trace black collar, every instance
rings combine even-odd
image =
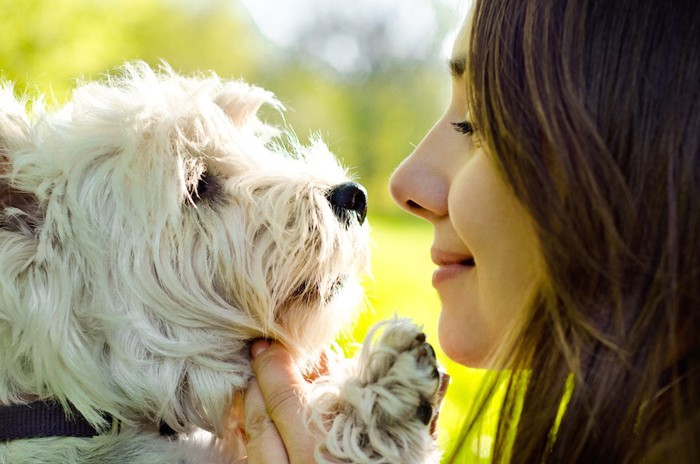
[[[52,437],[93,437],[103,433],[94,427],[77,411],[71,410],[67,412],[59,403],[52,401],[35,401],[27,404],[0,406],[0,441],[22,439]],[[160,434],[164,436],[174,436],[176,432],[163,423],[160,427]],[[111,416],[106,416],[111,422]]]

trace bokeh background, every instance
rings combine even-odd
[[[156,66],[164,59],[176,70],[185,73],[211,69],[224,78],[243,79],[272,90],[288,108],[285,118],[303,141],[318,133],[369,192],[372,234],[374,243],[372,278],[367,280],[368,307],[340,342],[347,347],[364,338],[370,325],[395,313],[420,321],[437,350],[439,359],[453,377],[442,411],[439,437],[445,448],[449,448],[482,373],[449,363],[437,345],[436,327],[440,304],[430,283],[433,267],[429,254],[432,231],[429,225],[408,216],[392,203],[387,187],[389,176],[398,163],[409,154],[445,108],[449,98],[448,60],[452,40],[465,10],[462,0],[173,0],[0,0],[0,76],[15,83],[16,93],[45,94],[48,104],[65,102],[77,80],[97,79],[126,60],[142,59]],[[468,462],[488,462],[490,437],[486,434],[469,438],[463,457]]]

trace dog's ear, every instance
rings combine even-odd
[[[264,124],[258,119],[257,114],[260,109],[263,105],[268,105],[280,112],[284,111],[284,106],[275,97],[273,93],[258,87],[242,82],[228,82],[223,87],[220,93],[215,99],[215,103],[223,109],[235,125],[242,128],[246,126],[261,135],[272,136],[276,135],[277,130]]]
[[[0,228],[25,233],[33,233],[38,221],[38,203],[36,198],[32,193],[21,190],[13,182],[13,160],[18,153],[29,148],[31,126],[25,108],[25,103],[15,98],[11,85],[0,82]]]

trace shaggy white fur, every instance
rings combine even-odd
[[[364,222],[363,195],[319,139],[306,146],[262,123],[256,115],[263,103],[282,109],[271,93],[241,82],[223,81],[213,74],[184,78],[165,66],[157,73],[142,63],[129,63],[104,81],[80,84],[70,103],[56,112],[45,112],[39,99],[28,116],[29,101],[16,99],[9,83],[0,88],[0,404],[20,404],[32,399],[57,401],[78,411],[102,433],[94,438],[38,438],[0,443],[0,463],[220,463],[237,461],[237,448],[215,437],[225,437],[235,394],[244,390],[251,375],[248,347],[252,339],[267,337],[283,341],[301,365],[310,366],[355,311],[363,298],[358,278],[367,270],[368,227]],[[316,381],[310,420],[329,436],[317,453],[319,462],[437,462],[437,452],[427,424],[436,406],[435,358],[413,324],[392,320],[377,348],[368,346],[358,362],[350,362]],[[177,439],[160,437],[155,430],[163,422],[180,433]],[[339,206],[330,194],[340,186],[350,186],[350,200],[344,195]],[[191,434],[198,428],[211,432],[214,439],[201,441]]]

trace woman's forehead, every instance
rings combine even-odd
[[[453,46],[452,55],[450,61],[452,63],[463,63],[463,66],[466,65],[466,59],[468,55],[472,20],[471,10],[467,15],[456,36]],[[463,72],[459,74],[463,74]]]

